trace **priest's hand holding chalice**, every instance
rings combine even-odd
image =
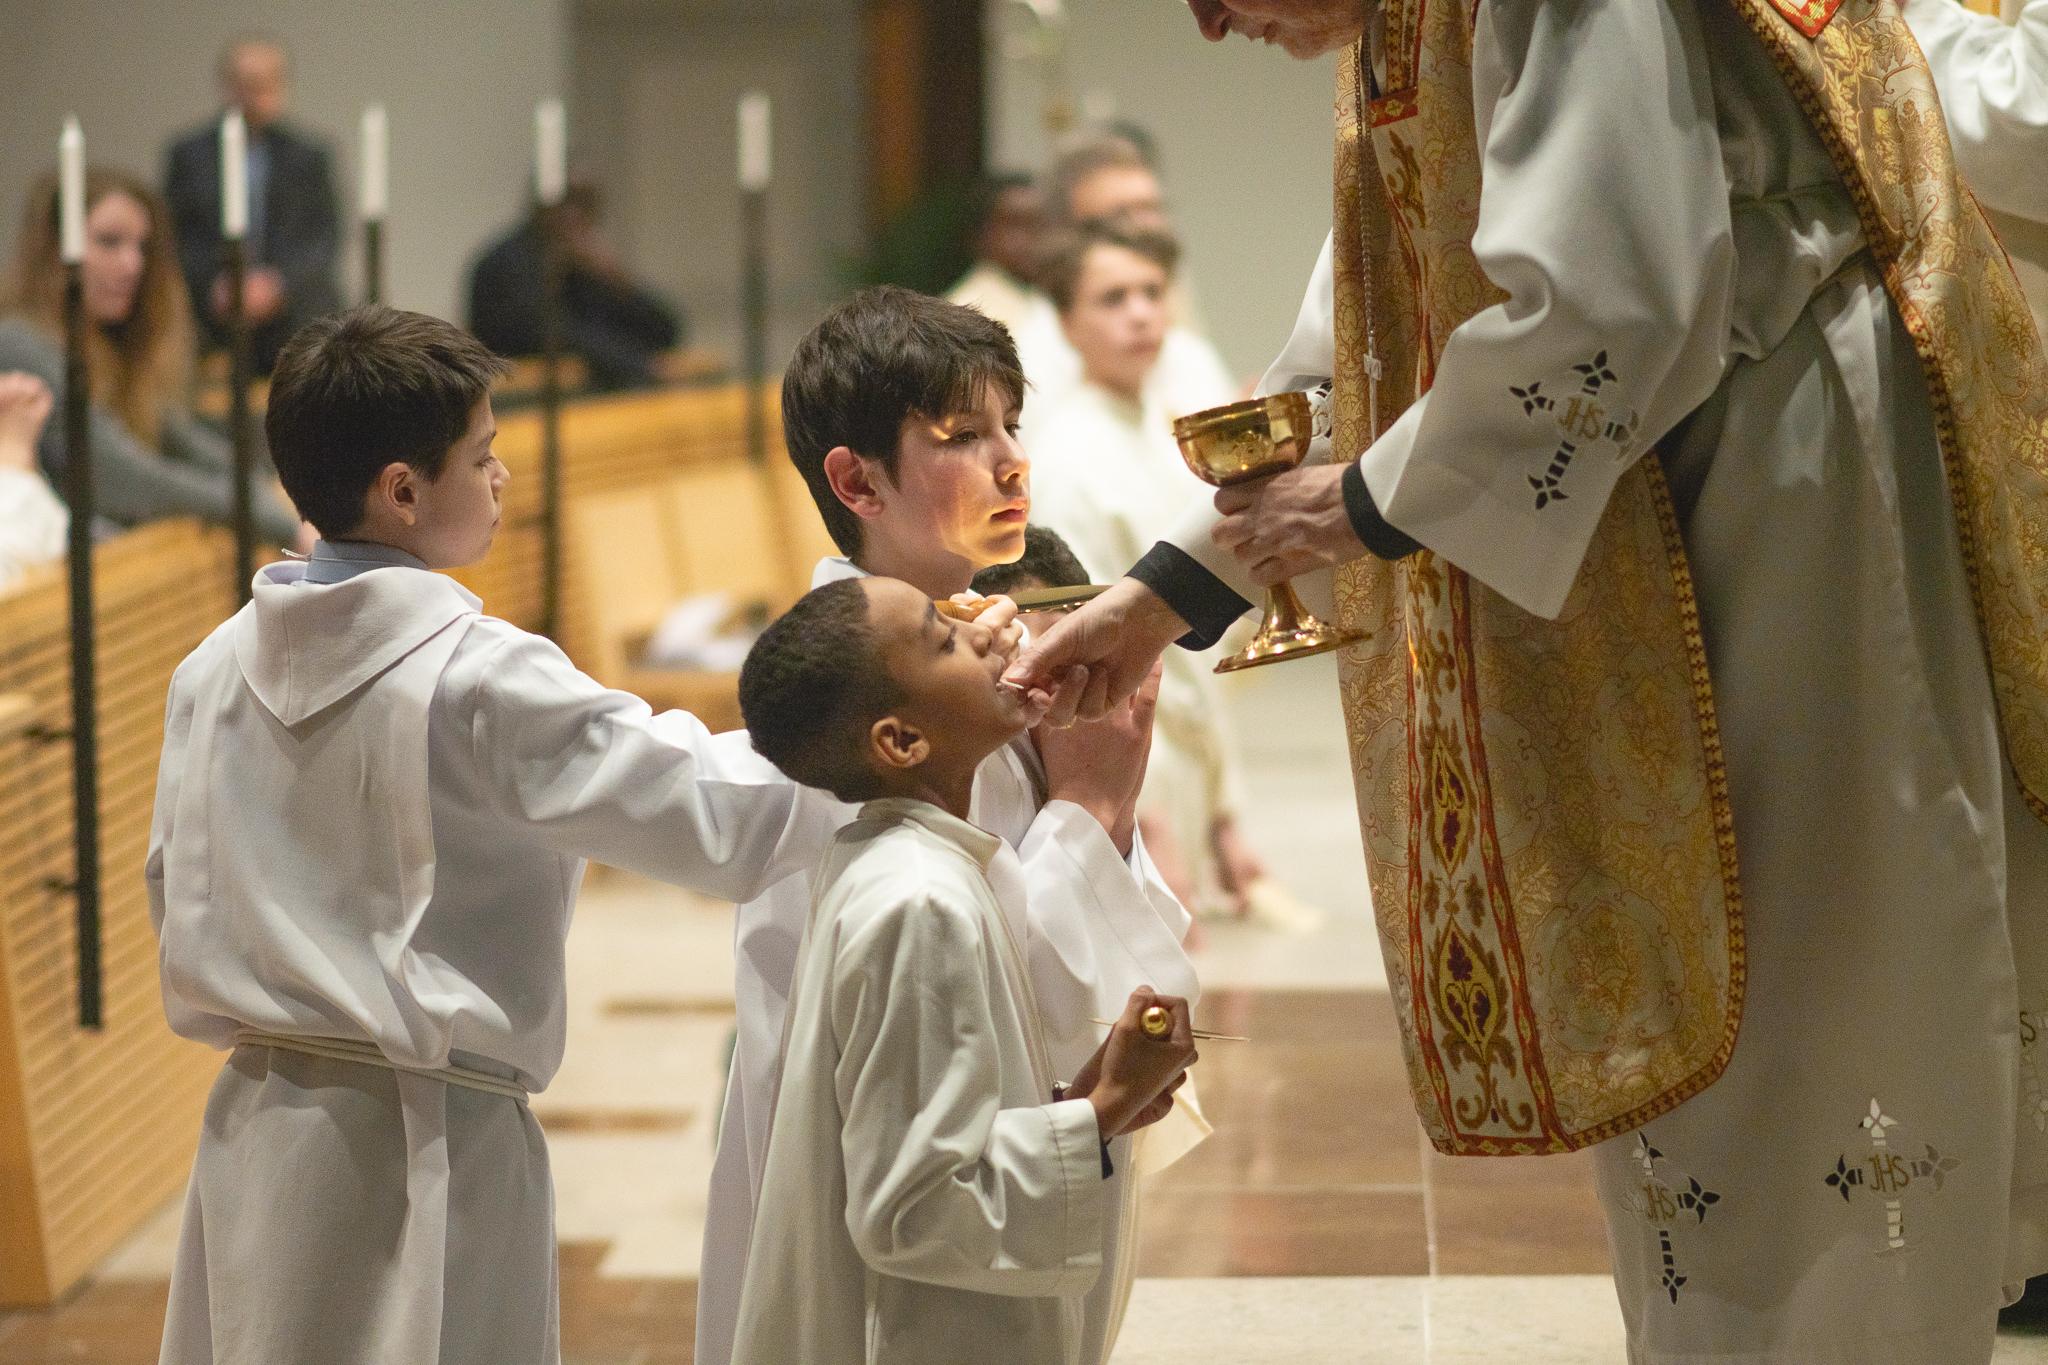
[[[1312,437],[1312,409],[1307,393],[1285,392],[1208,409],[1176,419],[1173,432],[1189,468],[1204,481],[1223,490],[1238,490],[1300,466]],[[1214,670],[1220,673],[1320,654],[1360,641],[1361,635],[1318,620],[1306,607],[1285,577],[1268,585],[1264,617],[1258,632],[1246,648],[1220,661]],[[1258,498],[1248,490],[1227,498],[1219,495],[1219,511],[1253,507]]]
[[[1328,652],[1364,638],[1313,617],[1286,581],[1302,573],[1346,562],[1368,552],[1347,509],[1342,481],[1349,464],[1303,464],[1311,438],[1312,410],[1307,393],[1287,392],[1190,414],[1175,422],[1175,434],[1191,470],[1217,488],[1214,522],[1153,550],[1131,572],[1034,641],[1005,675],[1008,681],[1045,687],[1085,669],[1086,683],[1078,687],[1061,682],[1048,717],[1055,723],[1095,717],[1136,689],[1156,658],[1175,642],[1205,648],[1249,606],[1258,586],[1269,590],[1264,623],[1251,645],[1218,666],[1220,672]]]

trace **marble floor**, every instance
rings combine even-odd
[[[1607,1278],[1604,1233],[1582,1162],[1571,1159],[1448,1162],[1428,1150],[1412,1117],[1381,967],[1369,925],[1332,678],[1320,660],[1228,679],[1252,806],[1246,818],[1261,850],[1325,919],[1308,933],[1211,922],[1201,954],[1204,1025],[1252,1039],[1205,1048],[1199,1085],[1215,1136],[1146,1187],[1139,1278],[1115,1365],[1228,1361],[1251,1365],[1576,1365],[1623,1360],[1621,1322]],[[570,946],[572,1016],[568,1057],[557,1081],[533,1106],[551,1140],[561,1242],[564,1352],[568,1365],[682,1365],[689,1360],[705,1181],[732,997],[728,909],[616,874],[597,874],[588,886]],[[0,1365],[141,1365],[154,1359],[177,1215],[167,1207],[56,1310],[0,1315]],[[2048,1361],[2048,1338],[2004,1337],[1999,1365]]]

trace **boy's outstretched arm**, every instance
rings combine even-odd
[[[487,619],[471,629],[498,635],[478,649],[465,646],[444,680],[443,689],[469,698],[474,758],[490,795],[548,846],[735,902],[748,901],[782,878],[813,866],[847,811],[828,795],[795,784],[754,751],[744,731],[713,735],[692,715],[676,710],[657,715],[638,697],[607,689],[575,668],[553,642]]]

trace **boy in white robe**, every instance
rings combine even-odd
[[[975,570],[1020,555],[1030,500],[1029,467],[1014,437],[1024,385],[1007,331],[971,310],[899,288],[864,291],[831,312],[801,343],[786,369],[783,398],[786,444],[835,540],[847,553],[819,563],[813,585],[878,572],[907,581],[938,600],[965,591]],[[1101,725],[1017,737],[994,753],[980,771],[972,817],[1018,852],[1029,894],[1023,946],[1033,985],[1049,1019],[1048,1042],[1057,1068],[1078,1067],[1100,1042],[1089,1018],[1114,1016],[1138,983],[1193,998],[1199,987],[1182,945],[1190,920],[1154,870],[1135,832],[1133,806],[1150,747],[1150,696]],[[810,909],[809,880],[791,876],[735,912],[737,1033],[706,1212],[696,1326],[697,1365],[721,1365],[730,1358],[755,1207],[764,1176],[770,1111],[798,939]],[[1135,1249],[1136,1191],[1118,1139],[1106,1273],[1086,1304],[1091,1358],[1107,1356],[1127,1296]],[[1154,1135],[1144,1168],[1155,1169],[1208,1131],[1193,1108]],[[819,794],[841,824],[855,812]]]
[[[267,566],[253,583],[254,599],[183,661],[172,682],[147,867],[166,1012],[176,1033],[232,1052],[209,1099],[171,1282],[161,1359],[169,1365],[551,1364],[559,1360],[552,1195],[544,1137],[525,1101],[557,1070],[564,1043],[564,937],[586,856],[737,900],[804,864],[833,827],[738,735],[713,737],[687,713],[661,714],[578,673],[552,643],[480,613],[477,599],[436,570],[475,562],[492,542],[506,471],[493,455],[489,385],[503,365],[460,329],[424,316],[373,307],[308,326],[279,358],[267,415],[268,440],[287,492],[324,537],[308,562]]]
[[[749,1262],[734,1359],[746,1363],[980,1361],[1083,1365],[1086,1347],[1080,1294],[1101,1274],[1110,1137],[1160,1116],[1194,1054],[1186,1001],[1135,989],[1109,1037],[1063,1089],[1054,1072],[1024,959],[1021,871],[1012,849],[966,820],[981,763],[1029,723],[1016,695],[997,683],[1003,662],[985,628],[939,616],[927,594],[897,580],[871,578],[817,588],[760,639],[741,674],[741,704],[756,745],[794,778],[868,805],[838,837],[820,869],[799,959],[761,1208]],[[1157,1005],[1171,1014],[1171,1035],[1154,1040],[1139,1028],[1140,1012]]]
[[[1178,524],[1192,505],[1206,505],[1213,491],[1189,470],[1172,433],[1173,410],[1155,391],[1154,377],[1164,362],[1167,308],[1180,252],[1172,236],[1119,223],[1086,223],[1058,234],[1047,246],[1041,274],[1081,368],[1074,385],[1038,398],[1025,436],[1034,467],[1034,518],[1059,533],[1098,582],[1108,582]],[[1267,875],[1236,819],[1244,799],[1221,692],[1207,658],[1172,650],[1166,658],[1153,760],[1140,801],[1140,817],[1151,853],[1182,900],[1198,912],[1244,914],[1264,907],[1280,917],[1302,913]],[[1228,392],[1212,392],[1203,406],[1231,401]]]

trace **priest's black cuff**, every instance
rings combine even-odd
[[[1346,513],[1354,531],[1369,551],[1379,558],[1391,561],[1403,558],[1421,549],[1421,543],[1387,522],[1381,513],[1364,479],[1360,463],[1353,461],[1347,465],[1341,479],[1341,488]]]
[[[1175,643],[1185,648],[1199,650],[1213,646],[1233,623],[1248,611],[1252,605],[1181,548],[1166,542],[1158,542],[1128,573],[1160,597],[1191,629]]]

